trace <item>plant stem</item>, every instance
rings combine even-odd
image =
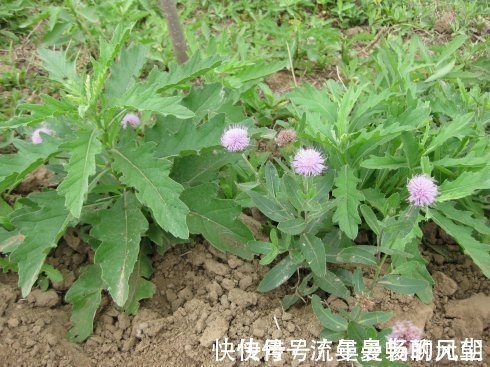
[[[161,6],[167,20],[169,32],[172,40],[172,43],[176,57],[177,62],[181,64],[185,63],[188,59],[187,50],[187,44],[185,36],[179,17],[175,2],[175,0],[161,0]]]
[[[379,278],[380,273],[383,266],[387,258],[388,254],[384,253],[380,263],[376,270],[375,277],[374,275],[373,281],[371,285],[370,290],[372,290],[376,284]]]

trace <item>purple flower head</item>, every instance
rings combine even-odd
[[[414,340],[420,340],[423,338],[424,334],[423,330],[413,324],[413,322],[409,320],[399,321],[393,325],[391,334],[387,335],[387,339],[392,339],[403,340],[405,341],[404,345],[409,348]]]
[[[325,159],[321,153],[315,149],[311,148],[307,148],[305,149],[300,149],[294,157],[292,165],[293,168],[296,173],[306,176],[316,176],[321,174],[327,167],[324,163]]]
[[[31,140],[33,144],[39,144],[43,142],[43,137],[42,139],[41,133],[49,135],[52,135],[54,131],[46,127],[41,127],[34,130],[34,131],[31,136]]]
[[[132,128],[136,128],[138,127],[140,123],[140,119],[138,115],[134,113],[127,113],[124,117],[121,123],[122,128],[125,129],[126,129],[128,122],[130,126],[131,125]]]
[[[275,139],[276,142],[279,147],[282,147],[292,142],[296,141],[296,131],[292,129],[282,129],[277,135]]]
[[[246,148],[250,143],[250,139],[248,135],[248,131],[246,127],[236,125],[232,125],[225,129],[224,133],[221,137],[221,144],[229,151],[233,152],[242,150]]]
[[[428,206],[434,203],[435,199],[438,194],[438,190],[437,186],[432,178],[426,175],[417,175],[412,177],[408,183],[407,188],[409,192],[409,202],[414,205],[419,206]]]

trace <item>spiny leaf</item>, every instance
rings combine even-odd
[[[209,150],[201,152],[199,155],[191,155],[175,159],[172,169],[171,177],[178,182],[186,186],[195,186],[199,184],[211,181],[217,177],[216,173],[224,166],[238,161],[240,158],[240,154],[220,151]]]
[[[454,238],[463,249],[466,254],[470,256],[473,260],[480,268],[486,277],[490,277],[490,244],[477,241],[472,235],[472,228],[462,225],[457,225],[451,219],[446,218],[444,214],[434,209],[431,213],[434,222],[438,225],[448,234]]]
[[[469,171],[464,172],[453,181],[446,181],[441,184],[440,189],[440,195],[437,199],[437,201],[441,202],[458,199],[472,195],[477,190],[486,189],[490,189],[490,167],[485,167],[484,169],[475,172]]]
[[[82,342],[93,333],[93,321],[98,307],[101,301],[101,292],[104,286],[101,276],[101,268],[97,265],[91,265],[86,267],[81,268],[79,278],[75,281],[66,294],[65,299],[72,304],[72,314],[70,319],[73,324],[67,335],[71,341]]]
[[[133,194],[125,191],[112,208],[100,211],[96,223],[92,228],[90,235],[102,242],[96,251],[94,262],[100,265],[102,272],[102,278],[106,284],[109,292],[117,305],[122,306],[127,302],[129,291],[129,279],[137,260],[140,246],[141,236],[148,228],[148,223],[141,211],[140,204]]]
[[[11,154],[4,154],[0,155],[0,192],[3,192],[6,188],[11,188],[18,184],[28,174],[41,165],[50,157],[58,152],[59,143],[49,137],[45,137],[42,144],[34,144],[21,140],[14,140],[14,144],[18,150],[17,153]]]
[[[353,170],[348,166],[342,167],[334,181],[336,189],[333,190],[333,194],[338,202],[338,205],[333,217],[333,221],[339,224],[340,229],[351,239],[355,239],[358,232],[358,225],[362,222],[358,212],[358,207],[361,201],[364,200],[364,195],[356,188],[359,180],[354,174]]]
[[[28,125],[33,125],[52,118],[76,112],[76,107],[65,100],[59,101],[47,95],[40,95],[41,98],[44,104],[21,104],[18,109],[25,111],[30,111],[31,115],[25,115],[15,116],[0,124],[0,130],[5,129],[12,129]]]
[[[105,95],[109,102],[111,104],[125,93],[127,89],[133,86],[146,60],[146,56],[149,50],[145,46],[137,45],[121,52],[119,62],[112,65],[110,69],[110,75],[106,83],[105,91]]]
[[[165,142],[165,144],[158,144],[157,151],[158,156],[173,156],[178,155],[182,152],[187,151],[194,151],[198,152],[204,148],[220,146],[220,138],[226,125],[225,114],[218,114],[203,124],[196,126],[191,120],[182,121],[178,121],[178,131],[173,131],[165,121],[157,121],[154,127],[145,134],[148,140],[158,142]]]
[[[12,221],[19,229],[20,234],[25,236],[23,241],[10,255],[11,260],[18,263],[19,271],[19,285],[21,288],[23,297],[27,296],[36,280],[46,257],[50,249],[56,246],[58,241],[65,231],[72,219],[70,214],[64,205],[63,200],[55,191],[46,191],[48,192],[35,193],[31,194],[25,201],[24,206],[11,214]]]
[[[58,82],[65,86],[66,89],[76,96],[82,96],[83,85],[81,79],[78,75],[76,69],[76,60],[70,61],[67,56],[67,51],[56,51],[42,48],[38,48],[38,53],[42,61],[44,67],[49,73],[50,80],[51,79]]]
[[[141,251],[138,260],[135,265],[133,272],[129,280],[129,294],[123,309],[131,315],[136,313],[139,308],[139,302],[143,299],[151,298],[155,292],[156,288],[154,284],[151,281],[147,280],[151,275],[153,271],[150,260],[146,254]]]
[[[64,146],[72,153],[67,168],[67,175],[57,189],[60,194],[65,196],[65,204],[75,218],[79,218],[83,204],[86,198],[88,190],[88,180],[96,171],[95,156],[102,152],[102,145],[98,139],[99,133],[97,129],[90,131],[80,131],[77,138]]]
[[[190,232],[196,234],[201,234],[214,246],[219,250],[231,253],[246,259],[252,259],[252,253],[247,249],[246,244],[248,241],[253,240],[253,236],[247,226],[241,222],[238,218],[241,212],[240,208],[231,200],[217,198],[217,193],[218,189],[216,185],[208,183],[193,187],[185,190],[182,196],[182,200],[189,206],[190,212],[187,220]]]
[[[150,208],[157,223],[163,228],[177,237],[184,238],[188,238],[189,234],[186,222],[186,217],[189,211],[188,207],[178,198],[183,190],[182,186],[168,177],[171,165],[170,161],[163,159],[156,159],[154,155],[155,149],[155,143],[147,143],[135,148],[128,145],[110,150],[114,159],[113,168],[122,175],[120,179],[123,183],[136,189],[136,195],[139,201]]]

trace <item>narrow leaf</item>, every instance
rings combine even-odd
[[[296,271],[298,266],[292,259],[288,256],[281,261],[265,274],[264,278],[262,280],[259,284],[257,291],[265,293],[269,291],[278,287],[289,279]]]
[[[309,234],[304,234],[300,239],[300,243],[301,249],[306,261],[316,276],[324,277],[326,273],[326,259],[325,246],[321,239],[313,235]]]

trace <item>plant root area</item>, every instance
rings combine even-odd
[[[268,268],[258,264],[258,259],[248,263],[233,256],[219,253],[205,243],[194,245],[180,245],[153,260],[155,270],[152,280],[156,286],[155,297],[143,302],[137,315],[129,316],[115,308],[108,295],[104,294],[102,306],[96,316],[93,335],[81,344],[70,343],[64,338],[70,324],[71,305],[64,302],[64,294],[78,275],[74,271],[90,259],[92,255],[82,243],[69,233],[47,260],[63,272],[64,281],[45,292],[35,290],[25,299],[21,298],[15,273],[0,274],[0,366],[129,366],[191,367],[196,366],[263,366],[265,362],[241,362],[238,353],[236,362],[228,360],[217,362],[212,347],[215,340],[227,337],[237,346],[240,339],[252,338],[262,344],[268,339],[280,339],[287,348],[291,339],[317,340],[322,328],[309,306],[301,301],[286,312],[281,309],[280,300],[284,295],[293,293],[297,280],[296,276],[275,291],[265,294],[257,293],[255,289]],[[486,279],[468,257],[461,254],[459,247],[436,227],[429,224],[424,227],[425,237],[434,244],[444,246],[448,253],[447,258],[426,247],[423,252],[435,281],[434,301],[426,306],[414,296],[397,294],[383,289],[375,289],[374,296],[363,305],[371,310],[394,311],[394,317],[385,326],[391,326],[395,321],[409,319],[424,329],[426,340],[473,338],[483,339],[485,360],[481,362],[437,362],[436,366],[490,366],[490,281]],[[281,362],[269,363],[274,366],[343,366],[345,362],[315,363],[310,361],[300,362],[292,359],[291,353],[284,353]],[[359,300],[352,298],[344,300],[325,294],[326,304],[334,310],[353,307]],[[367,283],[373,273],[367,268],[364,273]],[[433,366],[435,362],[417,363],[412,366]]]

